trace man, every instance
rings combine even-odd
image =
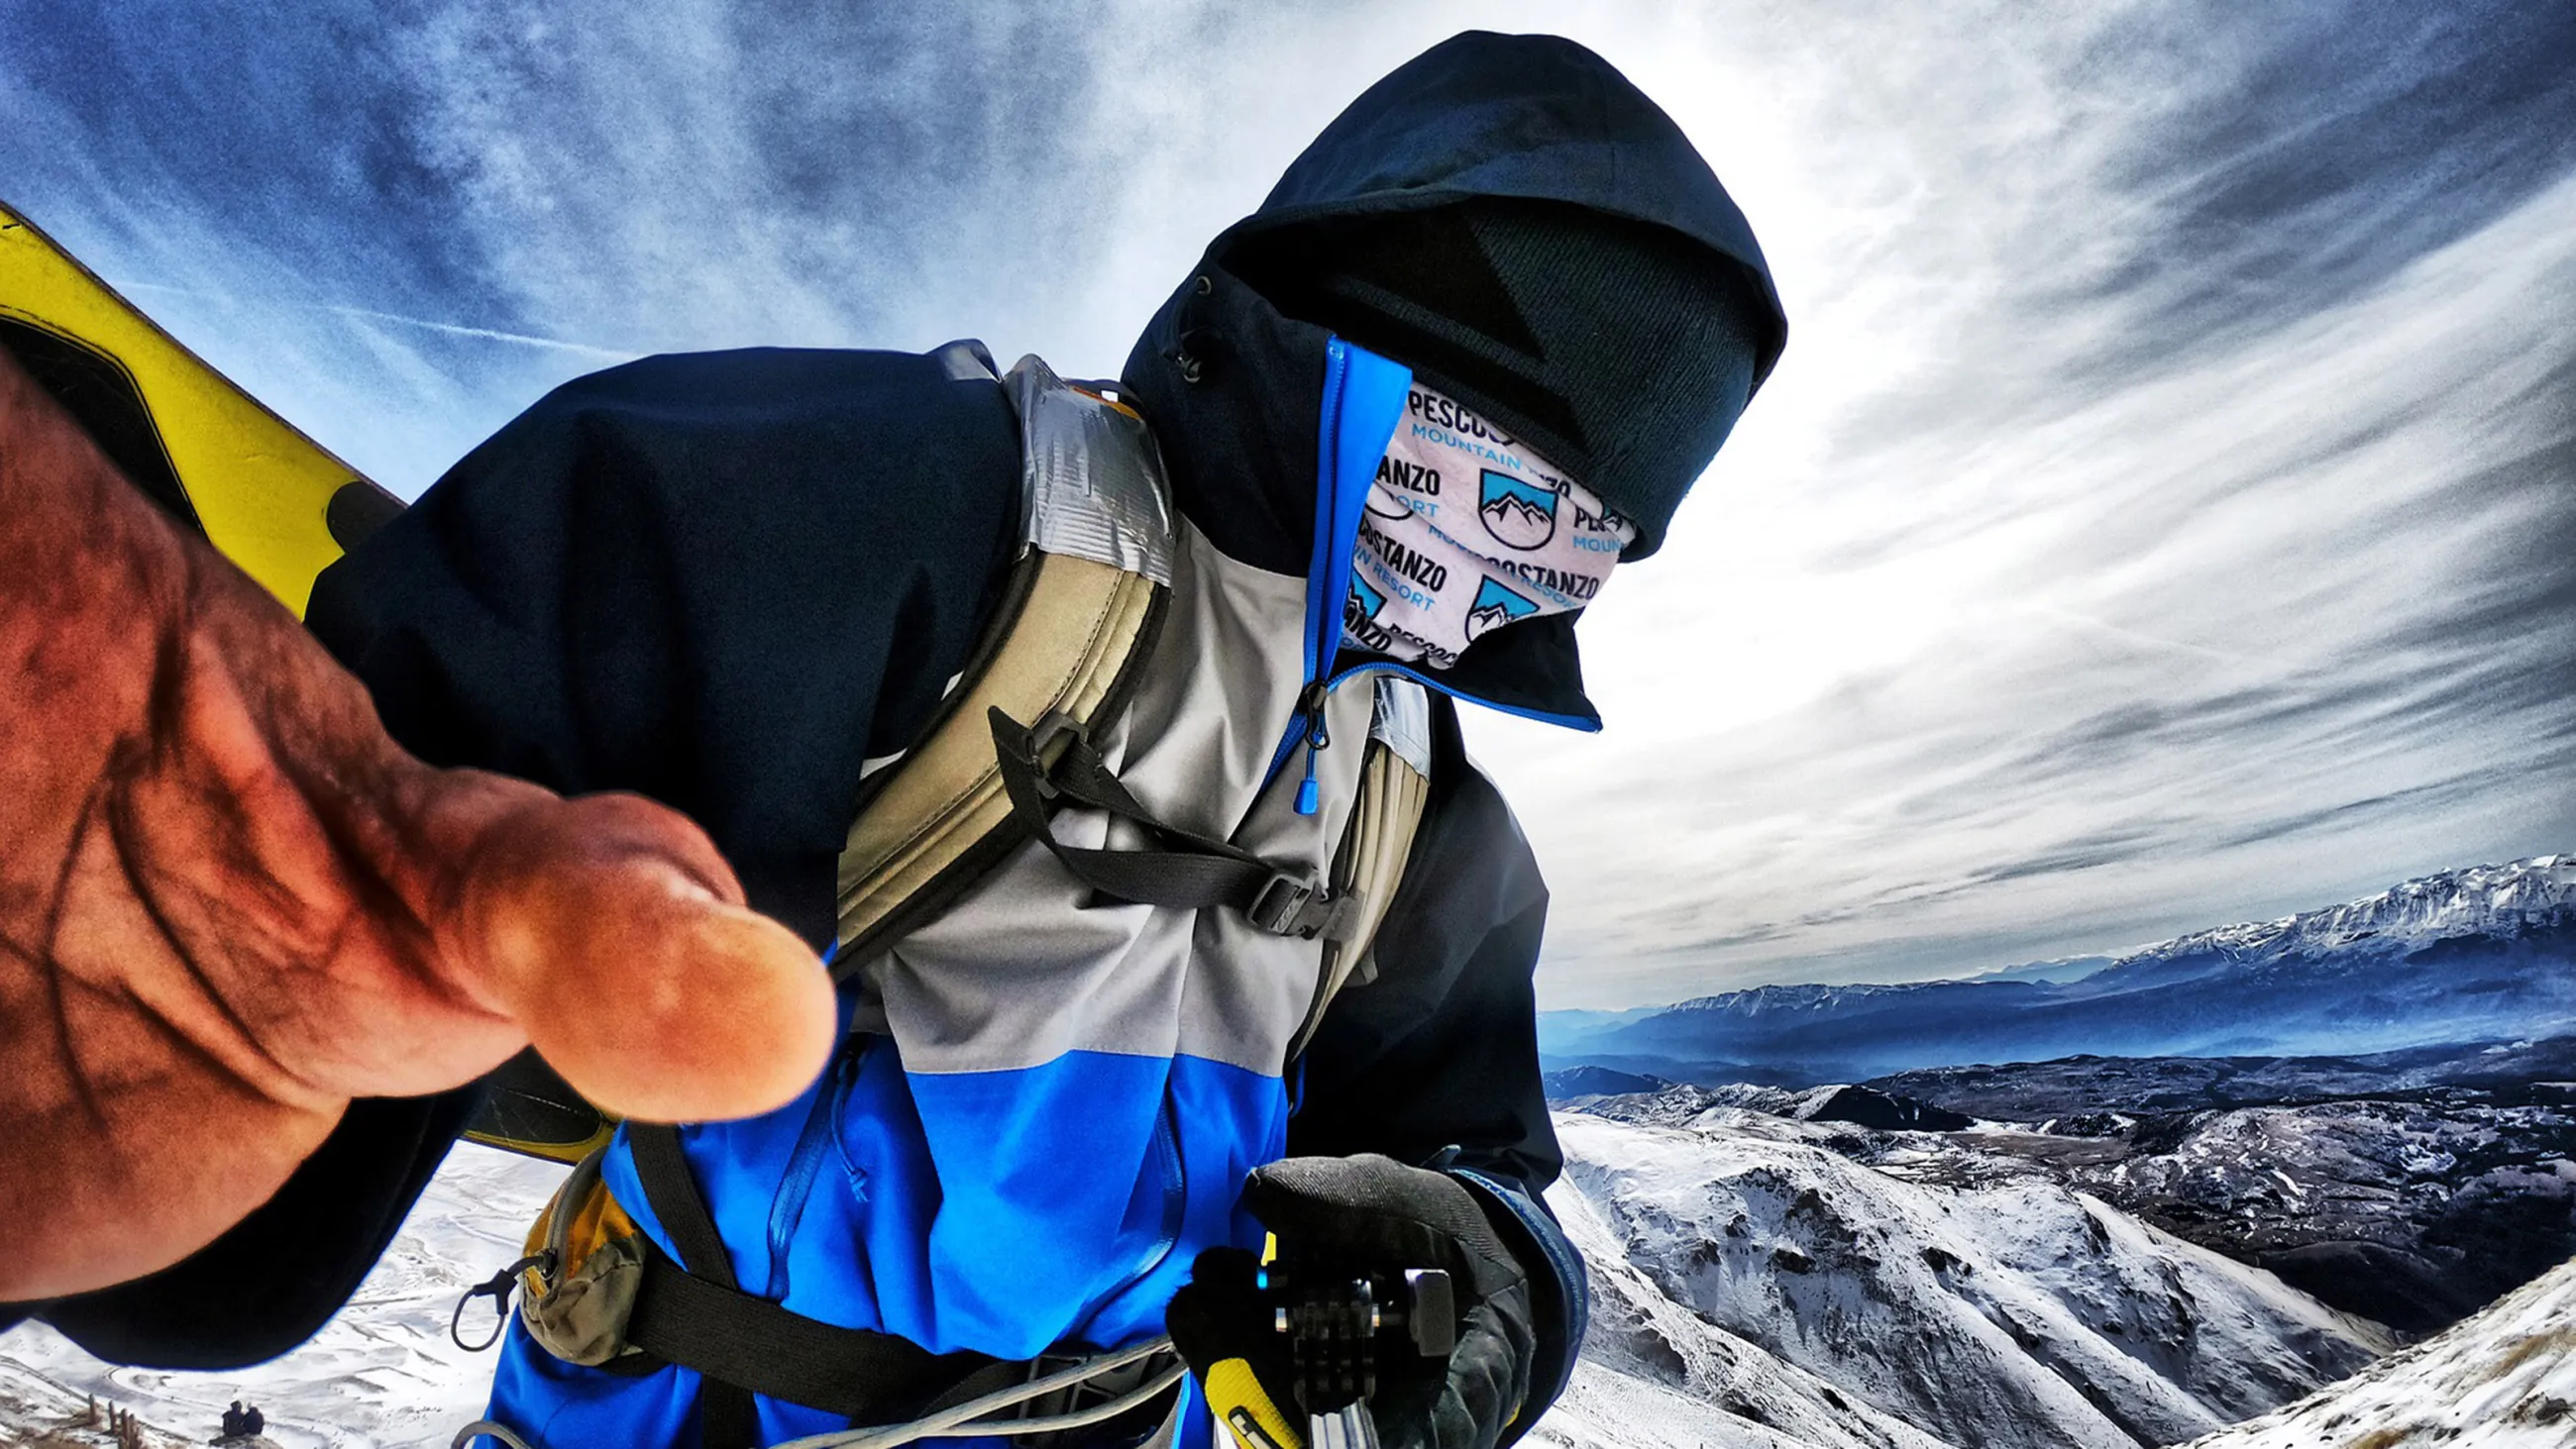
[[[1298,1366],[1270,1333],[1255,1249],[1451,1275],[1456,1349],[1382,1385],[1373,1405],[1387,1442],[1460,1448],[1510,1442],[1560,1391],[1582,1336],[1583,1274],[1537,1197],[1559,1168],[1537,1077],[1530,989],[1547,897],[1507,809],[1460,749],[1452,697],[1589,729],[1573,626],[1616,562],[1645,557],[1777,355],[1785,329],[1744,219],[1671,121],[1597,56],[1558,39],[1467,34],[1373,86],[1297,160],[1260,210],[1218,238],[1149,326],[1117,384],[1067,392],[1022,369],[1006,391],[969,347],[923,355],[762,351],[649,360],[567,385],[484,445],[316,588],[312,629],[364,682],[393,737],[479,794],[468,806],[390,813],[468,851],[459,881],[385,890],[398,931],[485,966],[373,992],[396,1013],[445,1011],[485,1059],[525,1037],[602,1105],[645,1120],[751,1115],[672,1131],[632,1124],[559,1201],[495,1386],[492,1430],[531,1444],[757,1444],[927,1414],[1064,1360],[1171,1338],[1246,1444],[1295,1436]],[[1117,704],[1074,729],[993,714],[1021,834],[895,936],[853,934],[844,886],[854,811],[958,712],[1032,528],[1031,410],[1060,404],[1143,421],[1173,510],[1129,549],[1163,592]],[[154,1280],[60,1300],[43,1316],[109,1354],[202,1363],[294,1342],[342,1300],[459,1127],[462,1101],[435,1097],[326,1113],[334,1097],[444,1086],[413,1041],[388,1065],[286,1083],[279,1135],[303,1165],[250,1220]],[[1419,770],[1393,884],[1365,924],[1251,887],[1324,878],[1359,829],[1375,744]],[[1147,1378],[1103,1443],[1207,1431]],[[678,1035],[778,1066],[714,1088],[665,1064]],[[290,1274],[221,1329],[189,1305],[285,1260]],[[837,955],[829,1000],[761,934],[773,921]],[[643,794],[704,826],[711,854],[644,805],[593,791]],[[620,1285],[617,1312],[567,1325],[564,1305]],[[555,888],[567,862],[595,891]]]

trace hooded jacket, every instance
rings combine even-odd
[[[509,771],[565,792],[637,789],[703,824],[761,908],[823,948],[833,937],[833,871],[869,761],[902,751],[925,728],[995,605],[1013,553],[1019,506],[1018,432],[999,389],[958,379],[931,355],[758,349],[644,360],[560,387],[458,464],[416,506],[323,576],[308,614],[316,633],[368,684],[392,735],[429,762]],[[1532,987],[1547,893],[1510,811],[1462,751],[1452,696],[1590,730],[1600,722],[1583,692],[1570,615],[1499,629],[1430,685],[1430,804],[1376,946],[1378,979],[1339,995],[1300,1059],[1266,1074],[1169,1046],[1131,1060],[916,1074],[905,1058],[932,1028],[885,1027],[885,1001],[845,989],[857,1044],[799,1101],[760,1119],[686,1129],[682,1142],[745,1287],[827,1321],[1009,1358],[1070,1340],[1107,1348],[1149,1336],[1199,1248],[1260,1240],[1230,1204],[1241,1170],[1278,1155],[1377,1152],[1454,1171],[1478,1193],[1532,1274],[1541,1342],[1524,1428],[1561,1389],[1583,1335],[1584,1273],[1538,1198],[1561,1168],[1537,1072]],[[1439,46],[1366,94],[1295,163],[1259,211],[1218,238],[1144,331],[1121,382],[1159,439],[1181,516],[1216,570],[1307,596],[1304,636],[1338,615],[1350,550],[1318,416],[1326,409],[1330,332],[1287,316],[1227,265],[1243,241],[1317,219],[1351,219],[1497,196],[1564,204],[1670,229],[1742,273],[1759,299],[1752,380],[1776,357],[1782,328],[1766,270],[1743,219],[1674,125],[1595,55],[1560,39],[1472,34]],[[206,1251],[160,1275],[43,1309],[42,1315],[103,1356],[200,1368],[251,1361],[300,1341],[353,1290],[461,1126],[471,1098],[363,1103],[275,1200]],[[495,1414],[539,1443],[687,1443],[699,1386],[685,1367],[624,1376],[562,1364],[514,1332],[496,1385]],[[762,1399],[761,1432],[770,1440],[841,1427],[841,1419]],[[1132,1135],[1070,1145],[1049,1133],[1130,1108],[1151,1095]],[[1337,690],[1391,664],[1326,649],[1304,669]],[[606,1170],[618,1198],[670,1252],[619,1147]],[[1230,721],[1286,745],[1301,721]]]

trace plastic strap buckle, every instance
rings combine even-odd
[[[1330,895],[1317,879],[1280,873],[1272,876],[1245,914],[1256,927],[1273,934],[1312,939],[1329,931],[1341,920],[1343,901]]]

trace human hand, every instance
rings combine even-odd
[[[0,1226],[0,1301],[60,1297],[151,1272],[185,1257],[265,1201],[329,1133],[352,1097],[420,1094],[462,1085],[531,1042],[572,1085],[609,1111],[658,1121],[748,1116],[788,1101],[821,1069],[835,1029],[831,986],[820,962],[790,931],[744,907],[740,884],[704,834],[679,814],[633,795],[564,799],[523,781],[420,764],[386,737],[366,694],[270,595],[154,508],[5,353],[0,353]]]
[[[1530,1290],[1525,1272],[1466,1188],[1451,1177],[1371,1155],[1291,1158],[1254,1170],[1245,1182],[1243,1205],[1281,1241],[1305,1255],[1387,1269],[1438,1267],[1451,1274],[1459,1313],[1456,1346],[1444,1364],[1426,1360],[1420,1373],[1384,1377],[1368,1405],[1386,1449],[1493,1449],[1515,1420],[1528,1392],[1536,1345]],[[1287,1341],[1277,1332],[1250,1253],[1222,1247],[1201,1254],[1166,1315],[1174,1346],[1197,1374],[1221,1418],[1239,1408],[1254,1432],[1235,1431],[1244,1449],[1300,1449],[1309,1407],[1297,1405]]]

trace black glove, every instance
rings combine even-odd
[[[1346,1158],[1292,1158],[1257,1169],[1247,1179],[1242,1202],[1282,1244],[1284,1254],[1389,1270],[1438,1267],[1451,1275],[1459,1312],[1456,1348],[1445,1362],[1424,1359],[1416,1372],[1389,1371],[1369,1405],[1386,1449],[1493,1449],[1513,1425],[1527,1394],[1536,1346],[1530,1288],[1524,1271],[1467,1188],[1448,1176],[1372,1154]],[[1194,1263],[1192,1282],[1175,1294],[1166,1318],[1175,1346],[1197,1374],[1219,1416],[1233,1422],[1245,1449],[1273,1449],[1240,1428],[1247,1422],[1283,1449],[1297,1449],[1305,1436],[1307,1408],[1296,1403],[1287,1340],[1274,1327],[1273,1307],[1259,1288],[1257,1259],[1238,1248],[1204,1252]]]

